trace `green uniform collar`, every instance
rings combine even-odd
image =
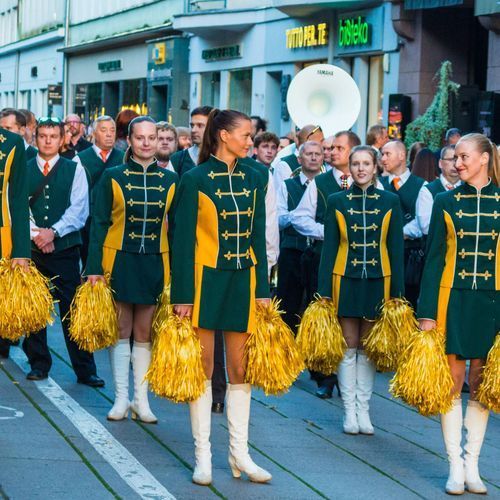
[[[127,163],[131,170],[135,172],[142,172],[151,170],[160,167],[158,167],[156,158],[144,169],[143,165],[134,160],[133,157],[130,157]]]

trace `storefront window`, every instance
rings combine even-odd
[[[220,107],[220,72],[209,72],[201,74],[201,103],[203,106],[207,106]]]
[[[247,70],[230,71],[229,107],[247,114],[251,113],[252,78],[252,77],[252,70]]]
[[[146,86],[147,84],[146,79],[135,79],[131,80],[127,80],[123,81],[123,94],[121,106],[121,110],[126,109],[131,109],[135,111],[139,114],[148,114],[148,110],[146,100]]]
[[[87,86],[87,105],[88,119],[89,123],[96,119],[100,114],[101,109],[102,85],[101,83],[92,83]]]
[[[369,58],[369,85],[368,108],[368,126],[376,124],[381,124],[383,121],[383,95],[384,81],[383,56],[374,56]]]

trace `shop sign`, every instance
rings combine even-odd
[[[202,59],[207,62],[229,59],[238,58],[242,57],[241,52],[241,45],[234,45],[232,46],[228,46],[206,49],[202,51]]]
[[[286,30],[286,47],[289,49],[296,49],[310,47],[320,47],[328,44],[328,26],[326,22],[317,24],[297,27]]]
[[[76,85],[75,87],[74,98],[74,103],[75,107],[84,107],[86,106],[87,96],[87,86],[85,85]]]
[[[339,19],[339,26],[338,41],[339,47],[358,47],[371,44],[372,32],[372,26],[368,23],[364,17],[358,16],[357,18]]]
[[[122,60],[113,60],[111,61],[100,62],[99,61],[98,66],[99,71],[103,72],[107,72],[116,71],[122,70]]]
[[[58,105],[62,105],[62,85],[48,85],[48,104],[53,106]]]
[[[152,49],[152,51],[151,58],[155,65],[162,65],[165,63],[166,59],[166,45],[165,41],[160,43],[155,43]]]

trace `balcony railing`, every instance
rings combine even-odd
[[[186,0],[187,6],[187,12],[197,12],[211,10],[220,10],[226,8],[227,0]]]

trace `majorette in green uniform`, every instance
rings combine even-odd
[[[436,327],[446,335],[446,350],[454,382],[453,393],[455,397],[452,408],[448,413],[441,415],[442,430],[450,465],[450,472],[446,488],[447,493],[458,494],[464,493],[464,486],[469,492],[486,493],[486,488],[479,475],[478,460],[487,425],[489,412],[475,399],[486,357],[500,328],[500,189],[497,184],[499,179],[498,154],[494,145],[482,134],[468,134],[460,139],[455,148],[456,168],[464,184],[451,191],[436,196],[433,208],[428,238],[427,253],[418,308],[421,329],[426,330]],[[470,397],[464,418],[460,393],[465,376],[465,359],[470,359],[469,374]],[[462,457],[462,424],[467,429],[464,459]]]
[[[255,327],[255,298],[265,298],[269,296],[265,235],[264,183],[261,175],[257,171],[237,160],[232,172],[224,162],[212,156],[208,161],[184,174],[178,189],[178,203],[176,207],[176,226],[174,239],[171,301],[175,304],[193,304],[193,326],[214,330],[253,332]]]
[[[258,299],[268,300],[269,290],[266,250],[266,221],[264,176],[241,159],[246,157],[251,146],[251,119],[238,111],[213,109],[208,118],[199,159],[200,164],[183,175],[176,195],[174,240],[173,244],[171,298],[175,313],[181,317],[191,317],[199,336],[203,354],[202,359],[206,380],[204,393],[196,400],[189,403],[192,431],[195,444],[196,463],[192,479],[196,484],[209,485],[212,480],[210,433],[211,429],[213,356],[215,330],[224,330],[229,383],[227,390],[226,401],[229,435],[229,463],[234,477],[240,477],[243,471],[253,482],[268,482],[272,475],[256,465],[250,457],[248,449],[248,435],[251,395],[251,386],[245,382],[245,345],[249,334],[256,329],[256,308]]]
[[[31,253],[29,227],[28,182],[26,156],[24,143],[21,137],[4,129],[0,128],[0,245],[2,258],[17,258],[30,259]]]
[[[158,167],[155,161],[145,169],[131,158],[126,164],[105,170],[95,192],[88,260],[86,270],[87,275],[111,274],[111,285],[117,301],[138,304],[156,304],[165,284],[169,281],[170,269],[169,260],[168,217],[175,191],[177,175],[165,169]]]
[[[350,190],[330,195],[326,209],[324,241],[319,268],[319,295],[332,299],[336,307],[343,333],[348,347],[337,369],[338,380],[344,407],[343,431],[348,434],[374,434],[369,414],[369,403],[374,385],[375,365],[367,357],[363,347],[363,339],[372,327],[370,321],[377,316],[378,309],[384,300],[401,297],[404,292],[403,261],[404,257],[403,226],[401,207],[397,195],[375,188],[377,164],[377,152],[369,146],[356,146],[349,155],[349,167],[353,180]]]

